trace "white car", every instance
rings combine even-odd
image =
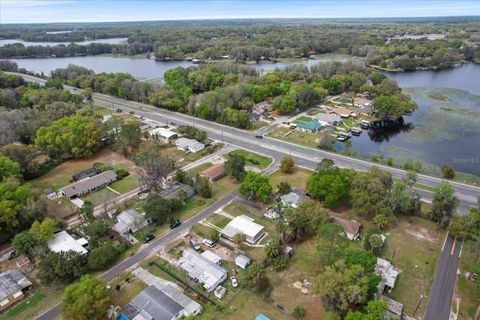
[[[207,239],[203,239],[203,241],[202,241],[204,245],[209,246],[207,247],[212,248],[216,245],[215,244],[212,240]]]
[[[237,288],[238,286],[238,282],[236,277],[235,276],[231,276],[230,278],[231,284],[233,288]]]

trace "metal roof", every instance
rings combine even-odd
[[[140,313],[145,319],[166,320],[170,320],[183,310],[183,307],[154,286],[149,286],[138,294],[129,304],[131,313],[134,314],[138,310],[140,311],[135,316],[135,317]]]
[[[222,233],[228,237],[233,238],[234,235],[238,233],[242,233],[251,238],[254,239],[261,233],[264,231],[264,227],[262,225],[255,223],[253,219],[245,215],[241,215],[236,217],[232,220],[222,229]]]
[[[32,284],[20,271],[16,270],[9,270],[4,272],[0,273],[0,301],[4,300],[5,298],[32,285]]]
[[[81,243],[76,240],[69,234],[65,231],[62,231],[55,234],[54,239],[47,241],[47,245],[50,250],[57,253],[70,251],[74,251],[79,253],[86,254],[88,251],[81,244]]]

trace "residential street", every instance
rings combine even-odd
[[[423,320],[448,320],[450,317],[450,313],[458,265],[460,257],[462,242],[448,232],[441,254],[440,259],[436,267],[435,277],[434,280],[429,297],[426,311]]]
[[[120,274],[155,252],[162,246],[166,244],[188,229],[195,224],[204,219],[222,207],[236,198],[239,194],[237,190],[235,190],[212,205],[199,213],[187,221],[183,221],[179,227],[170,231],[161,237],[152,242],[132,256],[122,261],[100,276],[106,281],[110,281]],[[39,320],[53,320],[60,315],[60,304],[58,304],[45,312],[35,319]]]

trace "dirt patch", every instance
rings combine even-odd
[[[418,230],[405,229],[405,232],[415,237],[420,240],[424,240],[432,242],[436,242],[438,241],[438,237],[434,235],[431,235],[430,231],[424,228],[418,228]]]

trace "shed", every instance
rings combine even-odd
[[[290,246],[286,245],[282,247],[282,255],[286,258],[290,258],[293,254],[293,248]]]
[[[236,266],[240,267],[241,269],[245,269],[250,265],[251,261],[247,256],[243,255],[240,255],[236,257],[235,262]]]
[[[29,273],[33,271],[34,269],[34,268],[30,260],[27,256],[19,256],[16,262],[16,268],[25,273]]]
[[[220,257],[216,254],[211,251],[207,250],[200,254],[203,256],[213,263],[220,265],[221,263],[221,257]]]

